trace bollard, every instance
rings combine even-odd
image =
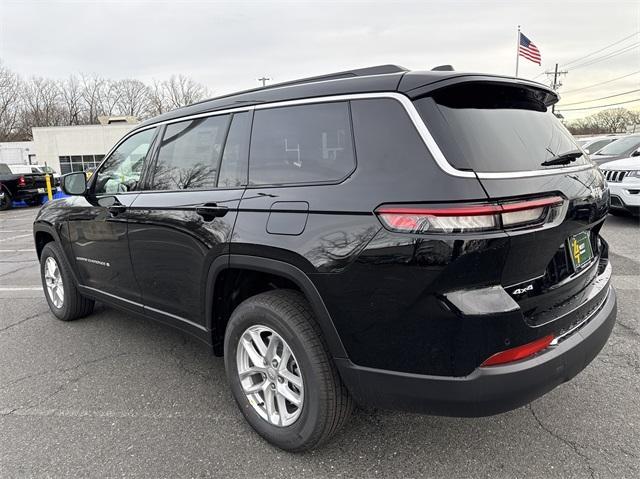
[[[51,185],[50,174],[46,173],[48,174],[45,174],[46,187],[47,191],[48,199],[50,202],[53,198],[52,190]]]

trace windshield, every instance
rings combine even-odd
[[[597,155],[620,155],[633,150],[640,147],[640,136],[631,136],[629,137],[621,138],[617,140],[612,142],[597,152]]]
[[[578,146],[572,136],[543,102],[547,92],[517,85],[494,83],[466,83],[444,88],[415,101],[415,105],[449,163],[457,169],[481,172],[505,172],[534,170],[591,164],[590,160],[584,154],[547,166],[541,164],[578,150]]]

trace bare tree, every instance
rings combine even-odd
[[[114,83],[113,87],[117,100],[117,108],[120,114],[138,117],[149,110],[149,89],[144,83],[139,80],[131,79],[125,79]]]
[[[148,90],[149,99],[148,112],[149,116],[154,116],[162,114],[169,110],[164,82],[161,82],[154,79],[152,84]]]
[[[53,80],[40,77],[32,77],[25,85],[22,91],[22,95],[24,107],[22,120],[24,128],[28,129],[28,135],[31,136],[30,127],[49,126],[55,126],[64,124],[64,115],[60,100],[61,96],[58,84]]]
[[[20,138],[15,138],[19,125],[21,105],[21,81],[17,74],[12,72],[0,62],[0,141],[8,141],[14,139],[22,139]]]
[[[83,90],[79,80],[76,76],[72,75],[66,80],[58,82],[58,86],[65,116],[65,124],[72,125],[78,125],[82,123],[82,114],[84,107],[83,94]]]
[[[82,98],[85,104],[86,116],[83,122],[90,124],[94,124],[98,123],[98,116],[102,114],[101,109],[101,99],[104,86],[105,80],[97,76],[81,75],[82,91]]]
[[[203,99],[207,94],[207,90],[203,85],[196,82],[189,78],[182,75],[172,75],[169,80],[164,83],[166,98],[168,105],[172,108],[179,108],[194,103]]]
[[[640,123],[640,113],[630,111],[624,108],[615,108],[613,109],[604,110],[590,116],[573,121],[567,125],[569,130],[574,134],[596,134],[625,132],[628,127],[634,127]]]

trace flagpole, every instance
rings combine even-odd
[[[517,32],[516,56],[515,77],[518,77],[519,63],[519,56],[520,36],[520,25],[518,25]]]

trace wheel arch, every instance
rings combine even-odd
[[[346,351],[324,302],[315,286],[307,274],[292,264],[269,258],[246,255],[232,255],[217,258],[210,267],[207,280],[205,314],[207,328],[211,331],[214,350],[219,355],[221,351],[216,349],[220,342],[220,336],[224,340],[224,330],[219,329],[221,324],[225,326],[232,311],[222,321],[218,321],[218,313],[215,309],[216,294],[221,294],[220,288],[225,286],[220,284],[218,280],[227,272],[233,270],[240,270],[268,274],[288,281],[301,291],[309,302],[331,353],[334,358],[347,358]]]

